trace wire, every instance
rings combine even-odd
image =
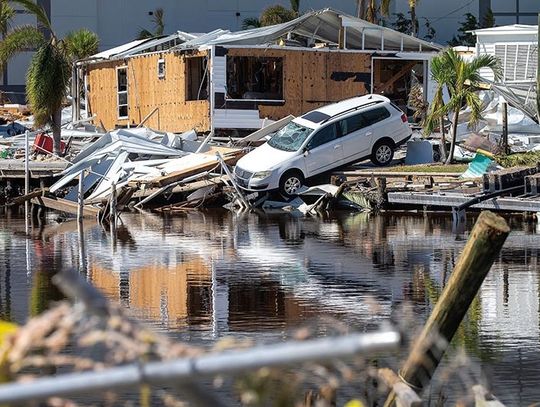
[[[432,24],[453,14],[459,11],[473,3],[476,0],[470,0],[470,1],[463,5],[442,16],[435,19],[431,21],[431,25]]]

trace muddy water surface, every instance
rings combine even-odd
[[[0,317],[20,323],[44,309],[50,301],[61,297],[48,278],[53,270],[86,267],[88,279],[113,300],[118,301],[147,323],[180,339],[207,346],[223,336],[247,337],[269,342],[282,340],[299,326],[330,319],[343,329],[362,331],[374,329],[383,321],[393,319],[403,304],[410,304],[420,324],[427,318],[464,245],[473,220],[467,225],[465,233],[456,235],[452,230],[451,218],[438,216],[340,214],[327,218],[299,218],[288,215],[232,214],[223,210],[166,217],[146,214],[125,214],[115,243],[108,232],[97,224],[85,223],[85,253],[81,258],[76,222],[56,223],[51,215],[46,226],[31,228],[31,239],[26,239],[23,219],[15,214],[4,213],[0,219]],[[512,231],[499,258],[487,278],[454,342],[457,347],[465,347],[469,359],[463,383],[486,382],[507,405],[526,405],[540,400],[539,250],[540,234],[536,223],[510,218]]]

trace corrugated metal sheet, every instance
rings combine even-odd
[[[226,93],[226,56],[214,56],[212,60],[212,74],[214,85],[214,91],[220,93]]]
[[[259,129],[262,127],[263,119],[260,119],[258,110],[221,109],[216,109],[214,112],[214,127],[224,129]]]
[[[195,48],[203,46],[218,45],[260,45],[275,42],[287,34],[291,32],[307,38],[312,38],[326,42],[339,43],[339,35],[342,23],[347,26],[347,49],[361,49],[364,43],[365,49],[380,50],[383,42],[385,50],[424,51],[439,51],[443,47],[396,31],[389,28],[373,24],[366,21],[329,8],[326,9],[307,13],[292,21],[276,25],[235,32],[224,32],[201,37],[180,45],[179,48]]]

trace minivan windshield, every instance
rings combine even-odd
[[[291,122],[274,134],[268,142],[270,146],[280,150],[289,151],[297,151],[308,137],[313,131],[313,129],[300,125],[294,122]]]

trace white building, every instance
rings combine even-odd
[[[503,81],[508,84],[528,82],[535,83],[536,77],[538,58],[538,25],[520,25],[516,24],[506,26],[489,28],[477,30],[475,32],[477,39],[476,49],[477,55],[487,54],[496,56],[500,59],[503,71]],[[491,70],[487,69],[481,72],[485,78],[493,80],[493,73]]]

